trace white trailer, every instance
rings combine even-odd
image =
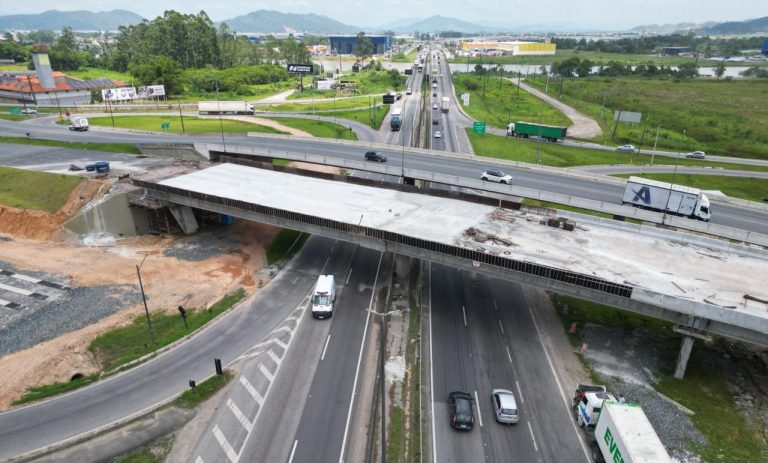
[[[209,114],[229,114],[250,115],[254,115],[254,106],[251,104],[244,101],[202,101],[198,103],[198,111],[200,115]]]
[[[606,401],[603,405],[596,426],[594,435],[602,457],[607,462],[642,463],[668,463],[672,462],[666,450],[641,407],[635,404],[628,404]]]
[[[708,222],[711,217],[710,201],[699,189],[632,176],[628,181],[622,199],[622,204],[629,204],[642,208],[698,219]]]
[[[446,113],[449,112],[450,102],[450,98],[448,97],[442,97],[441,102],[441,111]]]
[[[89,123],[87,117],[77,116],[70,117],[70,122],[68,128],[73,131],[88,131],[89,127]]]

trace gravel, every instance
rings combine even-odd
[[[165,250],[163,254],[168,257],[172,257],[183,260],[192,261],[201,261],[225,253],[241,249],[242,243],[237,237],[230,234],[218,227],[213,227],[212,230],[199,233],[192,236],[185,237],[172,245]]]
[[[673,340],[674,346],[650,336],[646,330],[638,329],[628,333],[616,328],[587,324],[581,330],[588,347],[587,357],[593,367],[605,382],[609,390],[616,396],[623,395],[628,402],[640,404],[665,447],[677,461],[691,463],[698,461],[698,457],[689,451],[691,446],[706,445],[708,439],[695,428],[688,415],[672,403],[664,399],[653,388],[660,363],[661,353],[676,348],[677,343]]]

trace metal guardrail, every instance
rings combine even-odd
[[[476,263],[488,265],[574,285],[600,292],[626,298],[631,298],[633,287],[626,285],[614,283],[603,279],[538,264],[488,254],[478,251],[412,237],[392,232],[289,211],[238,200],[211,195],[134,179],[133,185],[147,190],[182,196],[197,200],[301,223],[362,237],[385,241],[471,261]]]

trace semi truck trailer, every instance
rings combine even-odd
[[[399,131],[402,124],[402,108],[396,108],[391,111],[390,121],[391,131]]]
[[[227,114],[250,115],[254,115],[254,106],[251,104],[244,101],[206,101],[198,103],[198,111],[200,115],[209,114]]]
[[[637,207],[693,218],[707,222],[711,219],[711,211],[710,202],[707,196],[701,193],[700,189],[632,176],[628,181],[622,199],[622,204],[630,204]]]
[[[449,112],[450,102],[450,98],[448,97],[442,97],[441,102],[441,111],[446,113]]]
[[[512,136],[520,138],[538,137],[551,142],[555,142],[564,140],[566,136],[567,128],[565,127],[554,126],[524,122],[514,122],[507,125],[507,136]]]

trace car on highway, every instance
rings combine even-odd
[[[488,169],[481,174],[481,180],[486,181],[490,181],[505,184],[511,184],[513,177],[509,175],[502,171],[494,169]]]
[[[439,120],[437,119],[433,119],[432,122],[433,125],[437,125],[439,124]]]
[[[685,156],[688,158],[699,159],[705,159],[706,155],[704,151],[694,151],[689,153]]]
[[[373,151],[369,151],[365,153],[365,161],[386,162],[387,158],[385,154],[378,152]]]
[[[519,415],[515,397],[513,392],[505,389],[493,389],[491,396],[491,399],[497,422],[508,424],[515,424],[519,422]]]
[[[439,131],[435,131],[434,134],[434,138],[441,138],[442,136],[441,132]]]
[[[31,115],[35,115],[38,114],[38,110],[35,108],[25,108],[21,110],[21,114]]]
[[[467,430],[471,430],[474,425],[474,418],[472,404],[472,398],[469,393],[460,391],[454,391],[449,394],[448,402],[451,425],[454,429]]]
[[[412,93],[412,88],[410,87],[408,87],[406,93],[407,95],[411,95]]]
[[[616,148],[616,151],[633,153],[637,151],[636,147],[633,146],[635,145],[630,144],[626,144],[620,146]]]
[[[437,104],[433,104],[433,105],[432,109],[435,110],[439,109],[438,108],[438,105]]]
[[[434,97],[437,97],[437,93],[435,92],[434,91],[432,96]]]

